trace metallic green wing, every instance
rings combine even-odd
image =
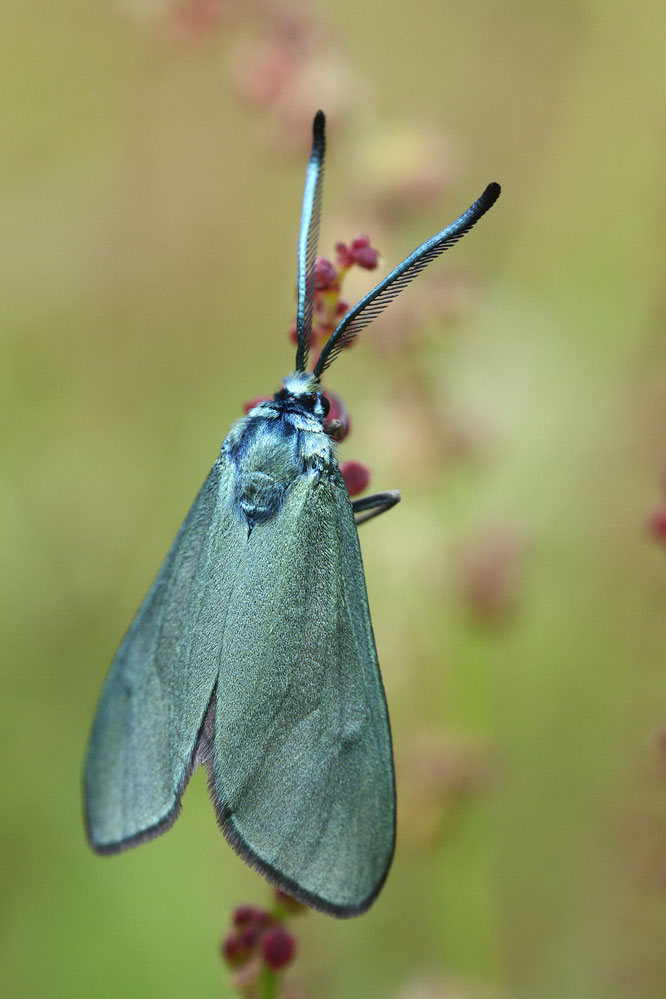
[[[221,650],[212,759],[207,760],[211,789],[224,833],[241,855],[279,886],[309,904],[340,917],[364,912],[381,888],[392,859],[395,834],[395,796],[390,729],[370,619],[361,555],[350,500],[338,467],[319,481],[311,474],[302,475],[290,486],[281,513],[253,529],[232,593]]]
[[[91,734],[84,774],[86,823],[91,844],[98,852],[115,852],[155,836],[171,826],[178,814],[181,794],[194,766],[196,745],[217,677],[221,633],[235,573],[247,540],[247,529],[232,511],[233,469],[222,457],[214,465],[179,532],[158,575],[119,648],[106,679]]]

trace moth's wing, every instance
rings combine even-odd
[[[84,774],[85,813],[90,843],[99,852],[116,852],[159,834],[172,824],[178,813],[181,795],[193,767],[196,744],[217,677],[220,641],[234,575],[247,541],[247,531],[234,513],[232,503],[233,471],[227,460],[220,457],[209,474],[177,536],[158,575],[119,648],[106,679],[91,734]]]
[[[370,619],[361,555],[350,500],[337,467],[330,480],[318,483],[304,475],[291,486],[280,515],[254,527],[231,600],[229,619],[235,626],[225,631],[217,693],[215,742],[210,783],[219,821],[233,846],[275,884],[309,904],[337,916],[357,915],[370,905],[384,882],[393,854],[395,834],[395,794],[390,728]]]

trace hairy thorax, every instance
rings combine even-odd
[[[324,432],[321,421],[292,399],[288,401],[273,401],[260,403],[246,417],[235,424],[222,446],[222,455],[232,462],[235,468],[235,504],[239,516],[246,521],[250,529],[278,513],[289,488],[296,479],[303,475],[312,476],[319,480],[329,472],[335,463],[331,441]]]

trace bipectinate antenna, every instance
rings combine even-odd
[[[314,278],[318,238],[323,180],[325,147],[325,115],[320,109],[315,116],[313,124],[313,142],[306,173],[298,248],[297,305],[297,339],[296,370],[304,371],[307,363],[311,337],[314,293]]]
[[[345,348],[359,332],[371,323],[402,290],[432,261],[466,234],[492,206],[500,195],[500,184],[490,183],[482,194],[457,220],[422,244],[414,251],[346,314],[323,348],[313,371],[318,379],[341,350]]]

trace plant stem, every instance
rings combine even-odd
[[[267,967],[263,967],[261,971],[260,986],[260,999],[276,999],[277,995],[277,984],[278,982],[277,975]]]

